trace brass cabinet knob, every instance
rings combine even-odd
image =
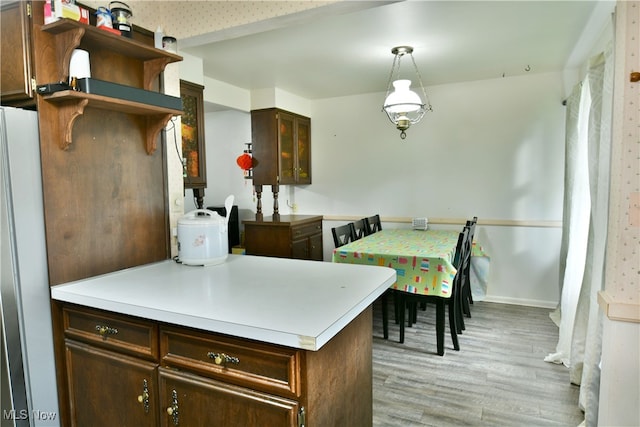
[[[102,338],[105,339],[110,335],[115,335],[118,333],[118,329],[103,325],[97,325],[96,324],[95,329]]]
[[[239,358],[231,356],[228,355],[224,353],[220,353],[208,352],[207,354],[208,358],[212,359],[216,365],[226,364],[229,363],[236,364],[240,363]]]

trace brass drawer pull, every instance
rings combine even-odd
[[[149,399],[150,395],[149,397],[148,383],[146,379],[143,379],[143,390],[141,395],[139,395],[137,399],[139,403],[141,403],[143,406],[145,413],[148,413],[149,411],[150,404]]]
[[[218,353],[208,352],[207,355],[209,358],[213,360],[216,365],[231,363],[234,364],[239,364],[239,358],[230,356],[224,353]]]
[[[172,390],[172,399],[171,406],[169,406],[166,410],[167,414],[172,417],[172,419],[173,425],[178,426],[179,424],[179,413],[178,398],[176,390],[174,390],[176,389]]]
[[[115,328],[114,328],[107,326],[99,325],[95,325],[95,329],[98,333],[100,335],[106,340],[106,338],[110,335],[116,335],[119,331]]]

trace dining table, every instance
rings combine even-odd
[[[450,295],[450,287],[456,272],[453,263],[458,236],[461,230],[446,230],[384,229],[333,250],[332,262],[370,265],[387,266],[395,269],[397,273],[397,280],[390,288],[408,292],[442,296],[446,297]],[[470,281],[474,302],[483,300],[486,294],[490,261],[490,257],[475,239],[472,245]]]
[[[402,229],[384,229],[337,248],[332,253],[332,262],[382,266],[390,267],[396,270],[397,276],[396,281],[390,288],[406,292],[446,297],[451,295],[454,277],[457,271],[453,264],[457,242],[460,230],[424,230]]]
[[[437,297],[436,315],[437,351],[438,355],[444,355],[444,305],[441,300],[454,297],[454,281],[457,272],[454,263],[458,241],[462,230],[402,229],[384,229],[334,249],[332,256],[332,262],[391,267],[396,270],[396,281],[390,286],[389,293],[393,294],[396,307],[396,323],[400,323],[400,343],[404,342],[404,306],[401,301],[411,294]],[[382,303],[383,337],[388,339],[388,312],[386,294],[381,295]],[[472,243],[471,264],[475,254],[483,259],[488,258],[480,246]],[[455,332],[451,332],[455,350],[459,348]]]

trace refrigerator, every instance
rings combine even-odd
[[[56,382],[45,235],[38,126],[37,112],[7,107],[0,107],[0,158],[1,162],[0,179],[0,327],[1,335],[0,356],[1,384],[0,395],[1,409],[0,418],[2,427],[25,426],[60,426]]]

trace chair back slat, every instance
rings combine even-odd
[[[372,216],[364,218],[365,225],[366,235],[369,235],[382,230],[382,227],[380,218],[379,214],[377,214]]]
[[[356,240],[360,239],[366,235],[367,235],[365,222],[363,217],[363,219],[357,220],[353,222],[356,235]]]
[[[356,240],[356,234],[354,224],[352,222],[336,227],[332,228],[332,233],[334,241],[335,247],[336,248],[340,247]]]

